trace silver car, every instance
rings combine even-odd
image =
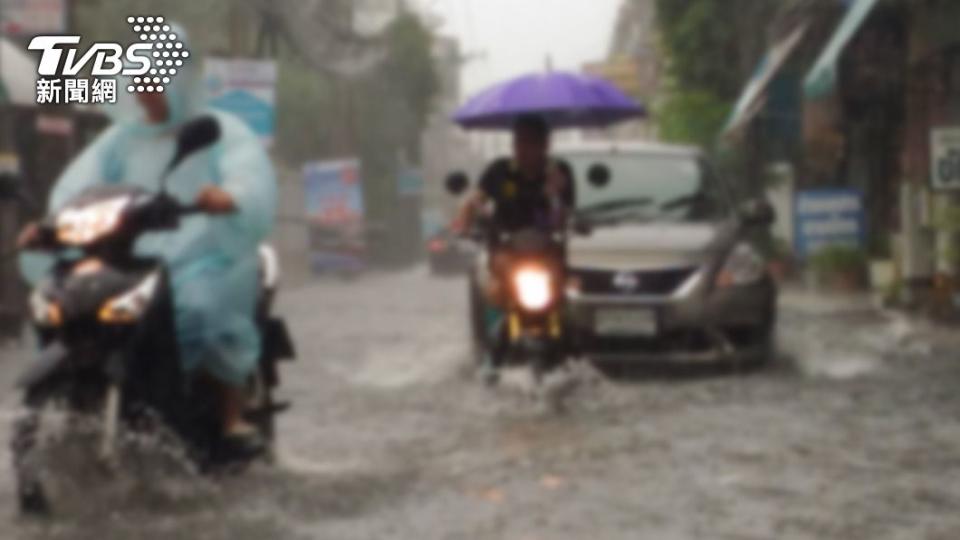
[[[676,362],[763,362],[773,353],[778,291],[763,259],[751,243],[751,238],[762,237],[774,218],[771,206],[762,201],[736,206],[728,185],[714,173],[697,149],[637,143],[590,143],[559,149],[558,153],[572,164],[578,179],[577,234],[571,235],[568,250],[570,271],[567,289],[572,339],[576,352],[598,363],[629,363],[653,360]]]

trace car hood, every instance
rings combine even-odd
[[[709,261],[725,248],[732,241],[734,229],[730,223],[629,223],[610,226],[597,227],[588,235],[572,236],[569,242],[569,261],[572,268],[623,270],[685,266],[698,266]]]

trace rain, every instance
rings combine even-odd
[[[745,539],[956,538],[960,533],[960,427],[953,423],[960,405],[960,225],[960,2],[921,0],[0,0],[0,441],[0,540],[168,539]]]

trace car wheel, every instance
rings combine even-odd
[[[750,341],[749,347],[752,352],[743,364],[747,369],[756,369],[768,366],[774,362],[778,356],[777,339],[777,334],[776,311],[775,307],[771,307],[768,312],[765,325],[755,330],[753,338]]]
[[[760,331],[760,337],[758,337],[756,348],[758,352],[749,364],[752,367],[763,367],[767,366],[773,362],[777,355],[776,337],[775,326],[771,325]]]

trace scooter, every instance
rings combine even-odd
[[[500,284],[499,303],[503,308],[503,315],[499,326],[492,335],[487,334],[489,351],[495,368],[513,365],[529,366],[536,382],[540,382],[544,376],[564,364],[569,356],[565,328],[563,285],[565,281],[563,257],[563,242],[559,235],[531,229],[508,234],[501,234],[495,258],[491,262],[491,270]]]
[[[549,373],[565,365],[571,357],[566,330],[564,286],[566,282],[565,230],[548,231],[527,229],[511,232],[498,231],[482,220],[469,236],[482,246],[469,279],[470,319],[475,361],[479,363],[493,362],[485,376],[488,384],[496,384],[498,368],[508,366],[528,366],[538,384]],[[470,181],[461,173],[456,173],[447,179],[447,190],[455,196],[464,193]],[[490,306],[491,291],[484,290],[484,284],[491,280],[482,276],[491,276],[498,285],[495,293],[497,309]],[[502,311],[499,324],[492,330],[489,314],[493,311]]]
[[[175,152],[157,193],[130,186],[98,186],[87,189],[42,221],[37,237],[26,249],[53,253],[58,258],[49,276],[31,293],[30,310],[41,346],[40,353],[18,380],[27,412],[14,426],[12,445],[21,512],[44,514],[52,508],[31,454],[38,448],[38,435],[46,408],[57,405],[71,415],[102,417],[97,457],[108,465],[117,458],[119,433],[171,430],[203,473],[248,462],[257,456],[240,454],[221,436],[218,392],[201,377],[192,377],[181,371],[175,337],[170,274],[162,261],[134,255],[134,243],[144,233],[176,229],[183,217],[202,212],[199,208],[182,204],[166,193],[166,178],[184,159],[213,145],[220,138],[220,126],[213,117],[202,117],[182,127]],[[270,247],[260,248],[261,280],[256,318],[263,344],[259,365],[248,383],[248,419],[257,427],[270,452],[274,439],[274,417],[289,405],[275,402],[273,392],[279,383],[278,364],[296,355],[284,321],[270,312],[279,274],[277,259]],[[0,188],[0,195],[18,194],[8,178]]]

